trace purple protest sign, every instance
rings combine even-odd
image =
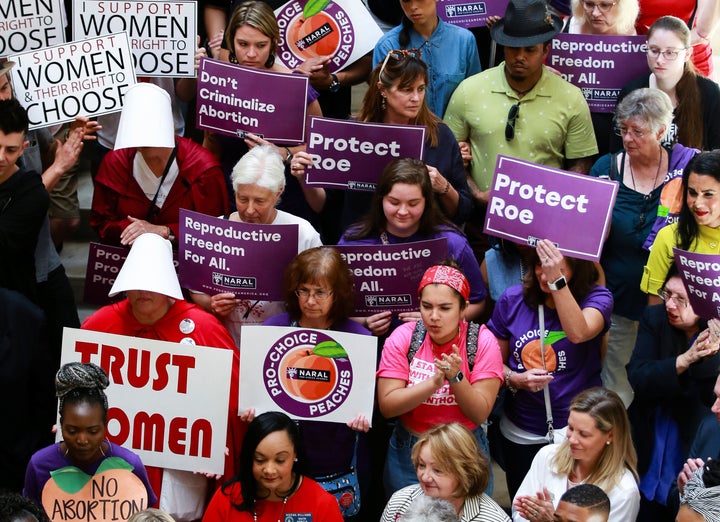
[[[695,314],[706,319],[720,318],[720,254],[706,254],[691,252],[673,248],[676,266],[687,291],[690,302]]]
[[[568,172],[500,155],[497,160],[484,227],[486,233],[511,240],[517,243],[533,246],[541,239],[548,239],[556,243],[559,249],[568,256],[595,261],[599,261],[605,236],[610,225],[613,207],[618,189],[618,182]]]
[[[508,0],[486,0],[482,1],[472,0],[438,0],[437,9],[438,16],[446,22],[465,28],[478,27],[485,26],[488,16],[504,16],[506,8],[508,4]]]
[[[285,298],[282,277],[286,266],[298,253],[298,228],[296,224],[280,225],[262,225],[231,221],[181,209],[179,229],[179,274],[181,285],[185,288],[210,294],[231,292],[240,297],[277,301]]]
[[[124,299],[123,293],[111,298],[108,295],[123,264],[129,252],[129,248],[105,245],[97,243],[90,243],[84,289],[83,302],[88,304],[105,305]],[[173,252],[174,269],[178,269],[177,253]]]
[[[606,113],[614,112],[618,95],[622,87],[631,80],[649,72],[646,57],[646,36],[623,36],[585,35],[561,33],[552,40],[546,64],[556,69],[564,79],[581,89],[591,112]]]
[[[394,159],[408,157],[422,159],[423,155],[426,130],[424,126],[393,125],[311,117],[307,151],[313,157],[313,165],[307,169],[306,184],[345,190],[374,191],[376,183],[385,167]]]
[[[202,58],[198,75],[197,106],[197,127],[232,136],[242,136],[248,132],[261,135],[267,140],[289,143],[304,143],[307,98],[308,78],[302,75],[275,72],[262,69],[250,68],[211,59]]]
[[[447,257],[447,240],[442,238],[432,240],[390,245],[342,245],[334,246],[347,262],[354,277],[355,305],[354,313],[360,315],[368,315],[384,311],[401,312],[418,311],[419,307],[417,296],[417,288],[424,272],[427,268]]]

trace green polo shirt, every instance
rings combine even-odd
[[[532,90],[520,100],[507,82],[504,72],[505,62],[462,81],[451,97],[444,119],[459,141],[466,141],[470,143],[472,155],[472,175],[481,190],[488,190],[491,184],[498,154],[505,155],[561,169],[565,159],[575,159],[596,155],[598,151],[589,109],[580,89],[570,84],[544,66],[541,78]],[[506,142],[505,133],[508,112],[515,103],[520,103],[518,117],[515,123],[515,135],[513,140]]]

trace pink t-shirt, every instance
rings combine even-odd
[[[385,342],[383,349],[377,377],[404,380],[408,387],[431,378],[435,373],[434,355],[429,335],[425,336],[423,343],[409,364],[407,357],[415,322],[408,322],[398,327]],[[400,417],[405,426],[416,433],[421,433],[438,423],[460,422],[472,430],[478,427],[462,413],[449,383],[445,383],[420,405]],[[471,384],[486,379],[494,378],[503,379],[503,370],[501,352],[495,336],[483,325],[479,328],[478,343],[472,374],[469,370],[466,347],[467,322],[463,321],[461,325],[460,338],[457,342],[462,360],[462,371]],[[451,342],[440,347],[442,353],[452,353]]]

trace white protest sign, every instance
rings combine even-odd
[[[63,43],[65,42],[65,35],[62,17],[62,0],[0,0],[0,57],[39,49]]]
[[[136,82],[129,42],[125,32],[112,35],[72,42],[10,57],[17,64],[11,71],[15,96],[27,110],[31,129],[72,121],[78,115],[91,117],[121,111],[125,90]]]
[[[138,76],[153,77],[167,76],[174,77],[195,77],[194,60],[197,32],[197,1],[139,1],[75,0],[73,6],[74,15],[73,24],[73,38],[77,39],[126,32],[129,37],[135,71]]]
[[[277,53],[279,60],[290,69],[295,69],[308,59],[323,56],[333,56],[328,66],[330,72],[336,72],[351,64],[372,50],[383,33],[363,3],[357,0],[292,0],[275,10],[280,32],[280,40]]]
[[[62,362],[92,362],[105,369],[111,383],[106,392],[109,404],[107,436],[109,440],[138,454],[144,464],[158,467],[223,474],[224,466],[233,351],[229,350],[153,340],[82,330],[65,328],[63,337]]]
[[[302,328],[248,325],[241,329],[239,413],[253,407],[257,413],[281,410],[296,419],[347,423],[359,414],[363,414],[369,421],[372,417],[377,350],[375,337],[334,331]]]

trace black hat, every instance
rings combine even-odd
[[[493,24],[490,31],[493,40],[502,45],[509,47],[525,47],[548,41],[560,32],[563,24],[559,17],[551,13],[545,0],[510,0],[504,17]]]

